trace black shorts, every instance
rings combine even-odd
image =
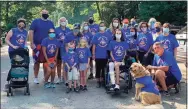
[[[171,85],[179,83],[179,82],[174,75],[170,72],[166,72],[165,74],[166,76],[165,83],[166,81],[166,86],[169,87]],[[158,82],[160,81],[157,81],[157,85],[161,87],[162,87],[160,83]]]

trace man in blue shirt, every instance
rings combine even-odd
[[[29,32],[29,36],[30,40],[31,48],[32,49],[34,50],[36,47],[39,52],[43,51],[41,50],[41,46],[42,40],[46,38],[47,36],[48,38],[48,32],[50,28],[54,29],[54,25],[52,21],[47,19],[49,17],[48,12],[47,10],[42,10],[41,15],[42,13],[42,18],[38,18],[32,21]],[[39,68],[41,62],[38,61],[40,57],[41,56],[36,56],[36,55],[35,53],[34,57],[38,57],[34,59],[34,83],[39,84],[38,80],[38,76]],[[46,70],[43,66],[44,72],[44,77],[46,73]]]
[[[155,70],[155,74],[154,72],[157,82],[158,80],[158,85],[161,86],[163,91],[165,91],[165,94],[169,96],[169,94],[167,90],[167,88],[173,87],[176,86],[177,82],[178,84],[182,77],[182,76],[181,72],[174,57],[172,53],[164,49],[162,43],[158,42],[154,43],[153,47],[155,54],[153,62],[153,66],[147,66],[148,69],[153,69]]]
[[[97,24],[95,24],[94,19],[92,16],[90,16],[88,21],[89,23],[90,32],[91,32],[93,36],[98,32],[99,32],[99,25]]]

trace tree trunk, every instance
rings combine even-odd
[[[100,10],[98,1],[96,1],[97,9],[99,14],[100,20],[103,20],[102,17],[101,11]]]
[[[6,19],[6,24],[8,24],[9,20],[9,15],[8,17],[9,9],[9,2],[7,0],[6,5],[6,14],[5,21]]]

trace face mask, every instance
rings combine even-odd
[[[74,48],[70,48],[69,47],[68,52],[74,52]]]
[[[118,27],[118,23],[115,23],[114,21],[113,25],[114,27]]]
[[[61,26],[66,26],[66,22],[61,22],[61,24],[60,22]]]
[[[88,26],[84,26],[84,30],[88,30],[89,27]]]
[[[169,28],[163,28],[163,33],[167,34],[168,32],[169,34]]]
[[[147,28],[141,28],[142,31],[145,32],[147,31]]]
[[[45,20],[46,19],[50,16],[47,14],[42,14],[42,16]]]
[[[133,36],[135,35],[135,32],[130,32],[130,35]]]
[[[158,27],[155,28],[156,32],[160,32],[160,28]]]
[[[123,27],[126,28],[128,27],[128,24],[124,24]]]
[[[116,36],[115,34],[116,40],[120,40],[121,36],[121,34],[116,34]]]
[[[49,37],[52,38],[56,37],[55,36],[55,33],[49,33]]]
[[[100,27],[98,28],[102,31],[105,31],[105,27]]]
[[[74,29],[73,32],[78,34],[79,33],[79,29]]]
[[[93,24],[94,20],[90,19],[89,18],[89,23],[92,24]]]

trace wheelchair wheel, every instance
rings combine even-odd
[[[129,71],[128,73],[126,82],[127,86],[128,89],[132,89],[132,77]]]

